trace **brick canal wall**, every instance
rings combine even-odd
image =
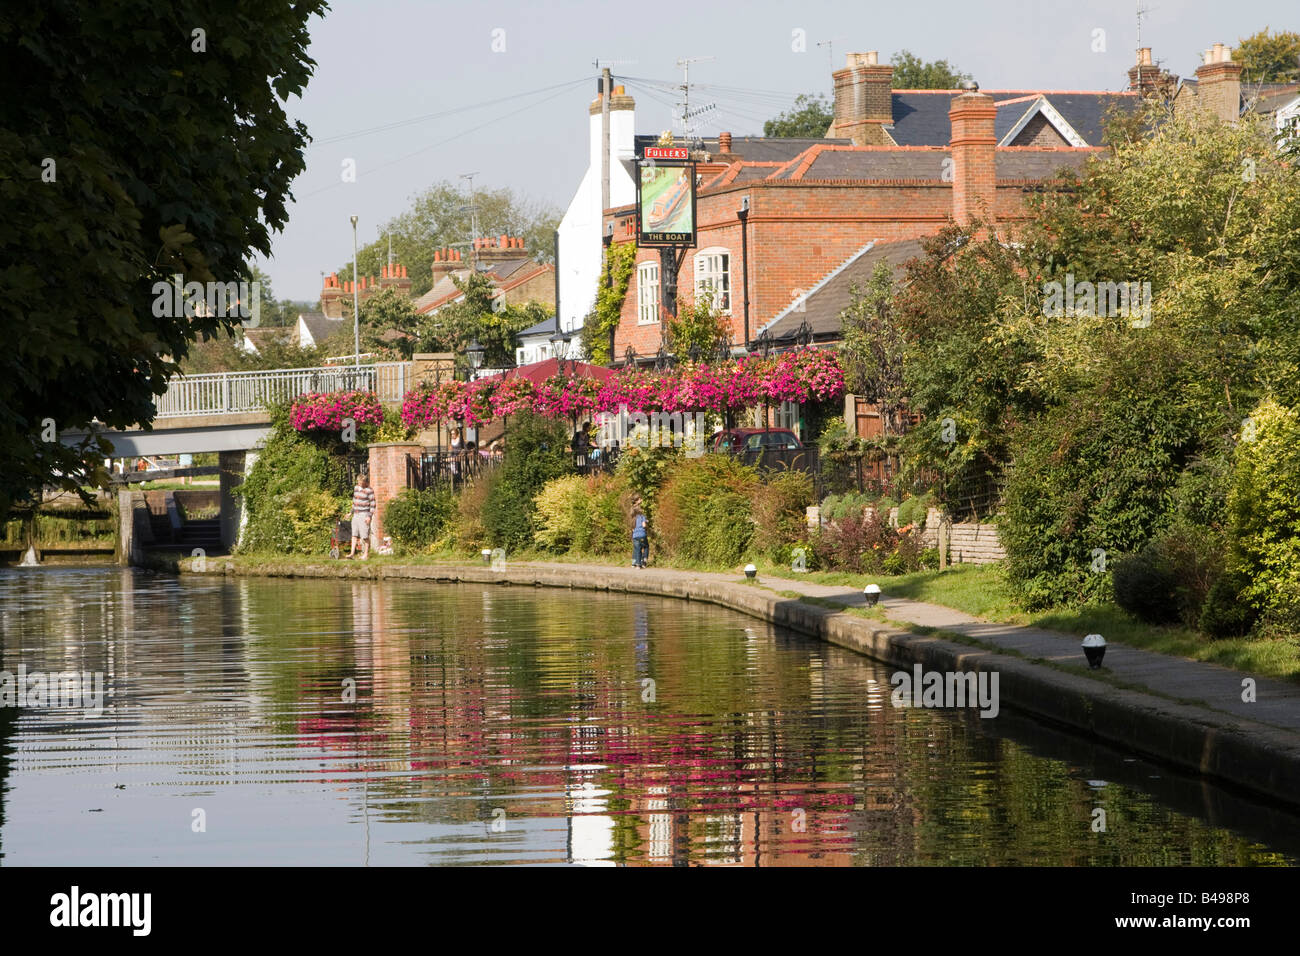
[[[645,594],[713,603],[831,643],[906,670],[918,664],[928,671],[999,673],[999,704],[1172,765],[1184,771],[1216,779],[1292,807],[1300,806],[1300,738],[1283,730],[1216,711],[1110,685],[1091,678],[1056,670],[1008,655],[892,628],[876,621],[787,598],[750,584],[682,571],[580,567],[557,564],[509,564],[498,572],[481,565],[417,565],[342,563],[300,564],[209,559],[206,573],[280,577],[334,577],[417,580],[478,585],[535,586]]]

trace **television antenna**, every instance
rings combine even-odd
[[[471,217],[471,268],[473,272],[477,272],[477,256],[478,224],[477,215],[478,207],[475,201],[475,196],[473,182],[478,173],[474,172],[467,174],[460,174],[459,178],[467,181],[470,194],[470,202],[466,205],[461,207],[461,212],[469,212]]]
[[[692,113],[689,102],[689,92],[690,88],[689,71],[692,63],[711,61],[716,60],[714,56],[679,58],[676,62],[678,67],[683,69],[683,83],[680,88],[682,93],[680,124],[686,139],[689,145],[696,139],[695,130],[695,119],[700,113]],[[716,103],[709,106],[716,108]]]

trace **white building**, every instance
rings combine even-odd
[[[585,317],[594,306],[602,259],[603,244],[602,229],[602,122],[601,99],[599,94],[588,107],[589,166],[558,227],[559,309],[558,314],[561,330],[571,333],[581,328]],[[610,100],[610,208],[634,204],[636,191],[634,150],[635,102],[620,86],[614,86]],[[571,350],[578,339],[575,334]]]

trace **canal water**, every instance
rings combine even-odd
[[[0,708],[0,865],[444,864],[731,865],[1139,865],[1294,864],[1300,855],[1300,824],[1285,812],[1002,710],[998,716],[891,706],[889,667],[717,607],[662,599],[539,589],[328,580],[182,579],[135,570],[45,568],[0,570],[0,672],[50,675],[70,671],[104,674],[102,709],[61,699]]]

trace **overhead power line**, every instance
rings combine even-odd
[[[559,84],[521,93],[517,93],[478,103],[465,105],[435,113],[425,114],[389,123],[313,140],[308,148],[313,148],[433,120],[477,109],[491,106],[557,90],[565,90],[582,83],[590,82],[590,77],[583,77]]]
[[[562,95],[576,83],[563,84],[563,86],[551,95],[529,103],[517,109],[500,115],[482,123],[389,161],[367,168],[362,172],[357,172],[357,178],[389,167],[461,138],[500,121],[516,115]],[[343,185],[344,181],[340,180],[306,194],[303,198],[309,198]],[[580,82],[589,82],[591,78],[583,78]]]

